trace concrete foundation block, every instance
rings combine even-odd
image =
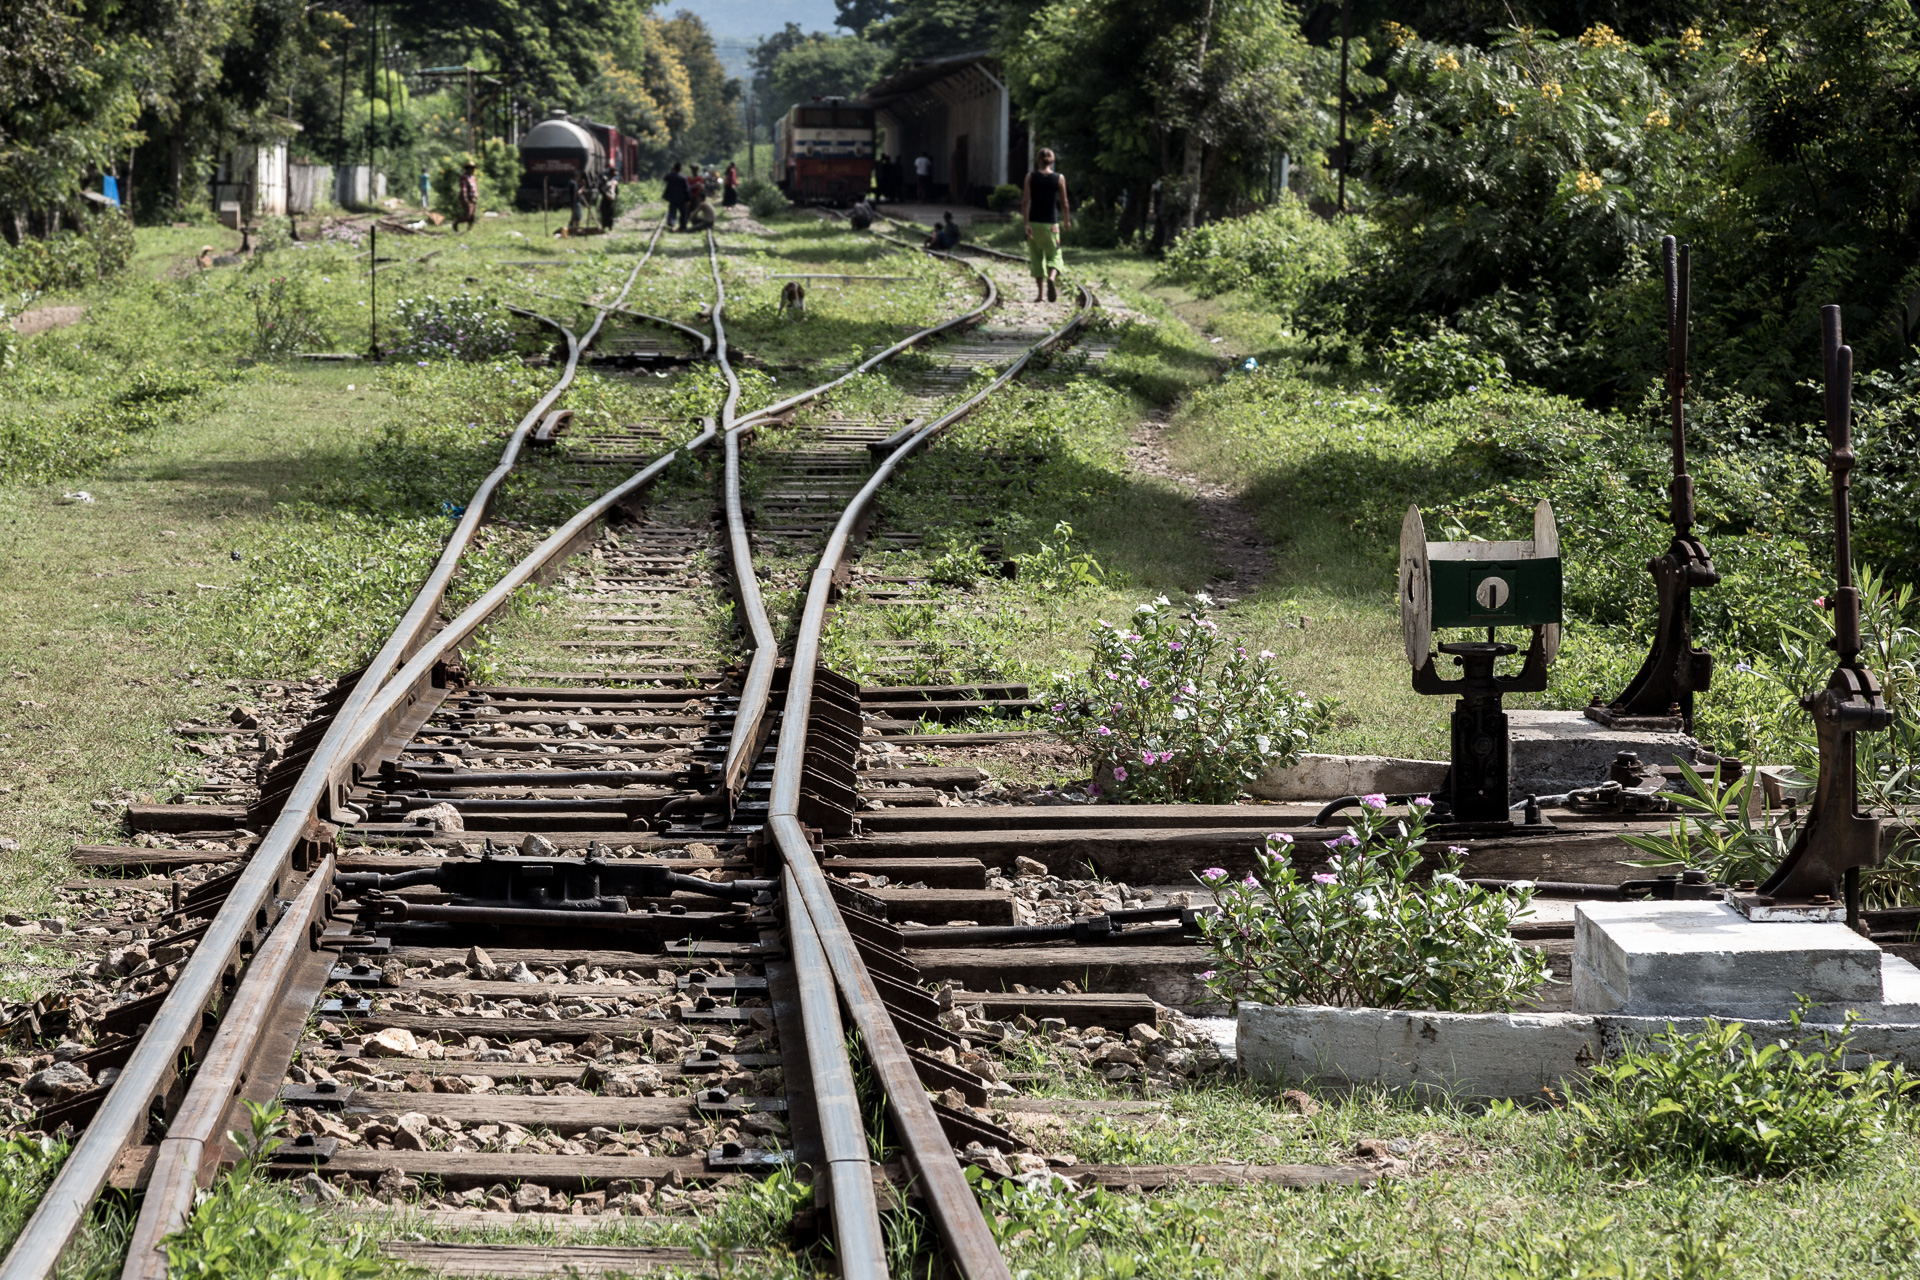
[[[1257,799],[1276,801],[1329,800],[1345,796],[1372,794],[1429,794],[1439,789],[1449,768],[1447,762],[1370,756],[1345,756],[1306,754],[1296,765],[1273,769],[1248,788]]]
[[[1511,790],[1516,800],[1530,793],[1538,795],[1560,794],[1572,788],[1594,786],[1607,780],[1609,768],[1619,752],[1635,752],[1645,765],[1660,766],[1696,762],[1697,743],[1685,734],[1609,729],[1589,719],[1581,711],[1508,710]]]
[[[1782,1017],[1802,997],[1819,1006],[1869,1005],[1875,1013],[1886,1014],[1882,971],[1888,960],[1912,968],[1841,925],[1750,921],[1722,902],[1595,902],[1576,905],[1572,1008],[1577,1013],[1612,1013],[1640,1016]],[[1908,979],[1896,970],[1896,982],[1904,996]]]
[[[1237,1011],[1237,1056],[1242,1069],[1258,1079],[1331,1088],[1370,1087],[1416,1090],[1469,1099],[1538,1097],[1540,1089],[1582,1079],[1601,1053],[1601,1038],[1594,1018],[1571,1014],[1470,1014],[1300,1006],[1276,1006],[1242,1002]]]

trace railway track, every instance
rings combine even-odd
[[[982,771],[925,755],[1041,741],[1017,723],[952,733],[950,722],[1014,715],[1032,703],[1023,684],[889,676],[916,659],[882,655],[876,681],[851,682],[822,658],[829,618],[918,606],[927,581],[863,566],[862,549],[967,531],[973,507],[1019,477],[1022,459],[983,458],[937,522],[888,520],[879,501],[949,429],[1061,348],[1080,343],[1097,300],[1083,287],[1066,317],[1002,303],[1009,267],[948,258],[980,291],[978,303],[785,400],[743,412],[729,344],[719,240],[682,256],[711,283],[711,334],[624,306],[660,230],[615,296],[592,303],[541,295],[591,313],[582,330],[534,316],[559,337],[555,385],[519,424],[412,606],[367,669],[340,683],[268,778],[251,812],[201,804],[133,815],[178,833],[182,819],[232,825],[224,851],[122,849],[121,865],[208,863],[176,889],[145,993],[109,1010],[82,1065],[98,1083],[42,1113],[43,1126],[85,1126],[72,1155],[0,1270],[0,1280],[46,1277],[103,1188],[144,1189],[125,1275],[163,1276],[162,1238],[186,1219],[196,1192],[238,1156],[225,1135],[247,1129],[246,1103],[283,1105],[292,1138],[266,1161],[341,1221],[366,1220],[396,1259],[452,1275],[633,1272],[696,1263],[688,1248],[604,1241],[656,1219],[689,1222],[757,1179],[811,1180],[817,1208],[796,1225],[827,1238],[842,1274],[878,1277],[908,1269],[885,1224],[924,1213],[952,1270],[971,1279],[1009,1274],[965,1172],[1140,1191],[1186,1181],[1350,1186],[1371,1176],[1358,1167],[1090,1165],[1047,1147],[1043,1121],[1128,1110],[1127,1100],[1030,1097],[1007,1060],[1032,1039],[1091,1068],[1117,1090],[1171,1088],[1208,1059],[1167,1013],[1203,1008],[1192,871],[1248,869],[1267,832],[1289,829],[1305,863],[1339,830],[1311,825],[1318,806],[1095,806],[978,801]],[[593,494],[480,598],[443,623],[445,595],[495,495],[526,452],[560,445],[554,492]],[[561,400],[578,366],[600,353],[617,369],[713,363],[728,387],[720,411],[697,426],[656,420],[575,437]],[[1619,832],[1651,823],[1595,816],[1564,821],[1553,862],[1525,839],[1468,841],[1475,876],[1589,881],[1617,869]],[[489,658],[501,675],[474,679],[462,654],[524,588],[544,582],[540,634]],[[834,395],[914,348],[900,413],[841,413]],[[558,1236],[536,1245],[483,1238],[532,1220]],[[1557,924],[1534,941],[1563,950]]]
[[[158,938],[185,951],[84,1067],[115,1076],[44,1119],[86,1128],[0,1274],[48,1275],[104,1186],[145,1187],[125,1274],[164,1275],[160,1243],[223,1164],[247,1104],[283,1103],[297,1132],[272,1165],[332,1200],[346,1181],[392,1197],[425,1182],[466,1208],[437,1210],[442,1225],[485,1225],[497,1214],[538,1207],[654,1214],[702,1207],[701,1187],[791,1167],[827,1182],[834,1253],[846,1274],[887,1274],[879,1206],[901,1195],[876,1176],[845,1036],[856,1029],[914,1185],[964,1275],[1006,1274],[954,1152],[962,1136],[998,1152],[1018,1144],[969,1108],[995,1091],[958,1063],[940,1011],[889,947],[875,953],[847,921],[889,933],[887,898],[850,887],[849,877],[981,881],[985,870],[854,858],[823,872],[814,822],[849,831],[863,695],[939,699],[939,689],[861,690],[816,669],[821,625],[876,493],[896,467],[1081,326],[1095,302],[1084,290],[1070,323],[1051,331],[995,335],[960,352],[967,369],[1012,358],[989,386],[957,401],[936,360],[905,424],[852,421],[812,429],[793,414],[902,351],[977,322],[997,301],[987,272],[982,304],[778,405],[741,415],[725,337],[722,275],[711,237],[712,339],[650,316],[689,351],[628,339],[619,353],[652,361],[711,354],[731,386],[720,415],[676,448],[670,423],[599,435],[569,458],[577,475],[640,469],[581,508],[471,606],[439,626],[443,598],[494,496],[523,455],[567,432],[561,397],[648,258],[583,332],[526,312],[559,334],[566,361],[553,387],[521,422],[412,606],[368,669],[339,687],[269,780],[251,819],[266,830],[242,859],[176,899],[172,920],[199,925]],[[571,630],[510,685],[466,681],[460,651],[522,586],[557,577]],[[560,1266],[626,1270],[685,1259],[684,1250],[603,1249],[530,1260],[507,1247],[392,1246],[398,1258],[481,1275]],[[756,542],[819,565],[795,607],[787,662],[759,587]],[[709,450],[724,456],[720,527],[706,519],[700,494],[648,507],[646,493],[683,458]],[[741,456],[756,433],[778,436],[757,513],[741,504]],[[945,911],[980,888],[896,893],[905,911]],[[712,624],[716,594],[732,594],[748,654]],[[198,804],[194,820],[244,822]]]

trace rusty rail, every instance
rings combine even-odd
[[[797,635],[781,725],[782,748],[776,760],[768,824],[785,865],[790,889],[798,892],[798,911],[790,893],[787,909],[790,922],[803,914],[811,918],[843,1001],[863,1039],[909,1161],[952,1265],[965,1280],[1010,1280],[1010,1272],[957,1161],[915,1067],[839,911],[798,814],[806,734],[827,609],[834,598],[836,572],[877,493],[900,463],[968,414],[1023,370],[1033,357],[1084,326],[1097,299],[1083,285],[1080,306],[1073,319],[1029,349],[987,387],[927,425],[878,464],[869,480],[848,504],[822,552],[809,585],[806,606]]]
[[[985,289],[981,304],[954,318],[920,330],[868,358],[841,376],[734,420],[730,408],[723,411],[723,426],[726,430],[726,472],[725,511],[737,592],[754,646],[742,690],[721,782],[720,803],[731,813],[767,740],[772,683],[777,661],[777,643],[761,599],[739,487],[739,440],[755,425],[824,396],[851,379],[869,372],[923,341],[971,325],[998,303],[998,288],[987,273],[951,255],[938,255],[972,270]],[[737,380],[723,357],[720,365],[737,390]],[[716,324],[725,299],[723,291],[715,307]],[[716,291],[722,290],[716,265],[714,274]]]
[[[597,336],[607,313],[601,312],[583,339],[547,317],[537,317],[565,335],[569,353],[562,375],[512,431],[499,463],[479,486],[435,565],[405,613],[337,713],[281,811],[264,836],[95,1115],[0,1266],[0,1280],[42,1280],[56,1269],[61,1254],[78,1232],[120,1154],[165,1114],[166,1094],[199,1035],[204,1011],[220,995],[237,989],[246,955],[263,942],[272,925],[271,910],[290,866],[322,812],[342,805],[352,768],[365,745],[357,734],[387,674],[416,654],[435,620],[461,559],[535,427],[574,381],[580,357]],[[652,252],[651,243],[622,288],[622,300]]]

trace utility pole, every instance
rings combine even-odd
[[[1351,0],[1342,0],[1341,15],[1341,37],[1338,142],[1340,165],[1338,177],[1338,209],[1343,215],[1346,211],[1346,182],[1349,159],[1347,130],[1350,23]]]
[[[378,41],[377,10],[370,5],[368,98],[369,116],[367,159],[367,191],[370,204],[375,198],[374,167],[376,142],[375,121],[376,83],[378,62]],[[377,237],[378,212],[376,204],[374,219],[369,228],[369,282],[370,358],[378,360],[381,356],[377,334],[377,270],[378,266]]]
[[[464,69],[466,81],[466,112],[468,151],[472,154],[476,148],[474,125],[474,101],[473,68],[468,64]]]

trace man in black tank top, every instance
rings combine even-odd
[[[1053,171],[1054,151],[1043,147],[1038,154],[1038,167],[1027,175],[1023,184],[1022,209],[1031,269],[1036,282],[1036,302],[1057,300],[1057,283],[1064,266],[1060,250],[1060,234],[1063,226],[1071,227],[1071,214],[1064,176]]]

